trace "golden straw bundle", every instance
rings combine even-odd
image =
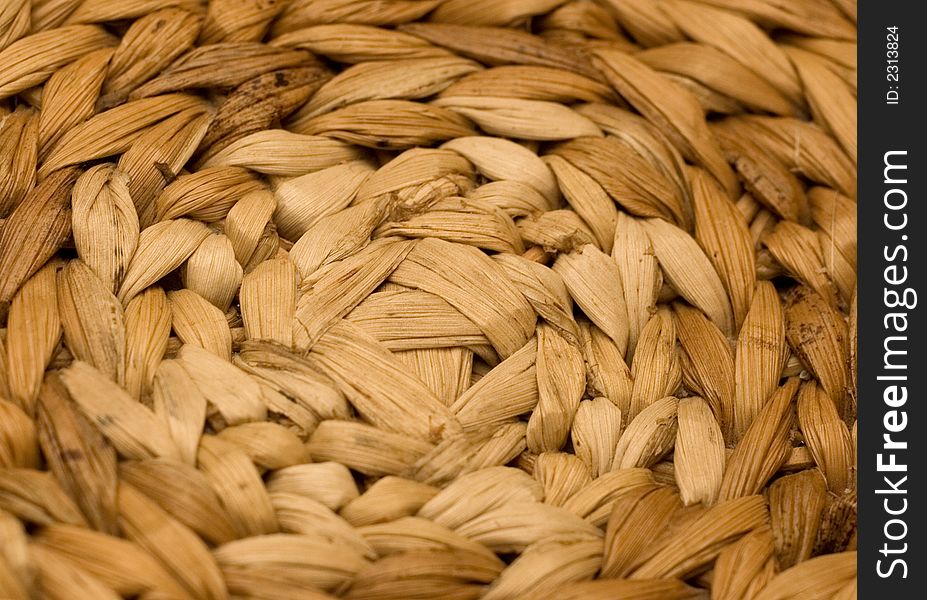
[[[856,124],[855,14],[844,1],[553,0],[8,0],[0,4],[0,599],[322,600],[753,599],[849,598],[855,594],[855,454]]]

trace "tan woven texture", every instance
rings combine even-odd
[[[0,598],[16,600],[428,600],[848,600],[856,597],[856,10],[849,0],[0,0]]]

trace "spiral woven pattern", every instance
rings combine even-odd
[[[846,0],[0,0],[0,598],[15,600],[695,600],[850,600],[856,598],[856,3]]]

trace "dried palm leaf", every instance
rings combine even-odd
[[[182,264],[210,234],[210,230],[200,222],[183,219],[175,219],[161,222],[145,229],[140,236],[136,252],[126,271],[118,296],[125,306],[132,298]]]
[[[130,192],[128,176],[110,164],[91,168],[78,178],[71,193],[72,229],[75,247],[81,260],[92,269],[110,292],[115,293],[120,287],[127,268],[136,250],[139,234],[139,222]]]
[[[587,136],[600,136],[601,132],[597,126],[589,120],[566,106],[557,103],[518,99],[509,97],[471,96],[462,96],[456,97],[442,96],[432,102],[432,105],[447,108],[470,119],[489,134],[533,140],[561,140]]]
[[[166,94],[126,103],[96,115],[69,129],[49,151],[38,173],[40,178],[45,177],[57,169],[100,158],[121,154],[127,150],[152,126],[164,119],[188,109],[203,109],[203,100],[184,94]]]
[[[694,517],[670,535],[661,549],[633,572],[630,578],[639,579],[670,577],[684,577],[714,560],[725,546],[738,539],[751,530],[768,523],[768,512],[763,497],[754,495],[722,502]]]
[[[719,180],[730,197],[735,197],[739,186],[733,172],[725,161],[718,146],[708,129],[697,101],[690,93],[630,55],[615,51],[596,50],[592,61],[602,70],[611,85],[649,120],[665,134],[683,155],[701,164]]]
[[[777,292],[770,282],[759,282],[753,296],[752,304],[743,324],[736,346],[733,416],[733,435],[738,439],[742,437],[778,386],[788,353],[784,315]]]
[[[650,405],[659,400],[675,393],[681,382],[682,374],[675,346],[676,340],[676,332],[673,318],[668,309],[660,309],[651,318],[642,331],[631,368],[631,376],[634,381],[628,418],[632,420]]]
[[[236,259],[233,246],[228,237],[220,234],[207,237],[193,253],[188,260],[183,270],[182,279],[187,288],[195,292],[222,311],[227,311],[239,289],[242,281],[243,269]]]
[[[58,265],[52,261],[28,279],[13,298],[7,321],[6,351],[7,355],[8,385],[12,400],[31,418],[35,413],[35,404],[45,370],[52,358],[61,336],[61,322],[58,309],[56,275]]]
[[[823,297],[806,287],[800,286],[793,289],[787,297],[785,307],[786,337],[791,347],[801,360],[803,365],[817,377],[823,389],[831,398],[837,408],[838,414],[843,415],[847,409],[849,379],[848,364],[848,333],[847,324],[839,313],[828,305]]]
[[[471,162],[482,175],[493,181],[501,180],[516,181],[529,185],[539,192],[550,202],[555,202],[559,197],[557,182],[547,165],[538,159],[536,154],[518,144],[503,138],[472,136],[474,137],[459,138],[445,143],[442,148],[455,151]]]
[[[38,159],[39,143],[38,135],[41,113],[37,116],[34,111],[21,105],[16,110],[0,118],[0,156],[4,156],[0,162],[0,218],[4,218],[21,203],[28,193],[35,186],[36,168]]]
[[[142,16],[131,25],[122,38],[111,59],[101,91],[101,96],[98,103],[99,108],[105,110],[124,102],[132,91],[160,72],[193,45],[200,31],[201,21],[195,13],[176,7],[165,7]]]
[[[504,360],[457,398],[450,408],[465,430],[475,430],[485,426],[495,426],[533,410],[539,401],[539,382],[536,363],[538,354],[537,343],[532,339],[519,350]]]
[[[677,302],[674,306],[676,330],[681,347],[682,376],[686,386],[701,395],[706,402],[720,425],[726,441],[731,439],[736,416],[735,393],[735,362],[729,343],[724,334],[699,311]]]
[[[819,556],[783,571],[770,580],[766,587],[756,596],[757,600],[774,600],[801,597],[811,600],[823,600],[827,598],[834,598],[836,593],[853,580],[856,576],[857,553],[853,550],[824,556]]]
[[[721,429],[707,402],[697,397],[680,399],[677,416],[678,428],[674,454],[675,476],[683,502],[687,505],[703,502],[706,506],[713,504],[719,492],[725,463],[725,448]]]
[[[428,520],[413,517],[424,504],[438,493],[438,489],[426,484],[399,477],[387,476],[377,480],[360,496],[355,498],[343,507],[338,513],[353,526],[360,528],[363,536],[379,554],[389,554],[400,550],[397,546],[401,545],[403,550],[415,544],[417,535],[406,529],[406,525],[431,532],[439,530],[457,543],[448,545],[459,545],[466,540],[443,527]],[[380,523],[391,532],[400,529],[397,533],[405,539],[385,541],[379,538],[378,534],[383,534],[385,538],[389,533],[375,526]],[[483,548],[476,544],[466,541],[468,547]]]
[[[689,171],[695,217],[695,237],[708,256],[722,281],[732,304],[736,331],[740,328],[750,307],[756,281],[756,270],[753,246],[746,223],[732,202],[724,196],[723,191],[715,180],[701,169]]]
[[[768,494],[770,509],[770,519],[775,541],[778,562],[781,568],[787,569],[811,557],[816,535],[820,525],[823,511],[827,500],[827,487],[823,476],[818,469],[808,469],[778,479],[770,485]]]
[[[373,171],[369,163],[362,161],[352,161],[317,171],[285,181],[278,185],[274,191],[276,207],[273,218],[280,234],[285,238],[296,241],[315,223],[321,218],[334,214],[350,205],[360,187]]]
[[[70,197],[72,188],[78,176],[78,169],[61,169],[30,191],[5,221],[0,232],[0,316],[5,315],[17,290],[53,256],[71,232],[71,220]]]
[[[543,486],[545,495],[544,502],[557,506],[562,506],[566,500],[591,482],[592,478],[586,464],[575,455],[561,452],[543,452],[537,455],[534,465],[534,476]]]
[[[673,447],[677,432],[677,414],[678,400],[670,396],[654,402],[645,408],[631,420],[619,439],[613,461],[613,470],[651,467]]]
[[[353,64],[369,61],[443,57],[448,56],[449,52],[435,46],[413,35],[381,27],[353,23],[339,22],[341,23],[321,24],[295,29],[273,38],[270,43],[277,46],[301,48],[342,63]]]
[[[511,565],[502,572],[484,596],[487,600],[530,596],[548,587],[589,579],[593,577],[599,568],[602,555],[602,541],[599,537],[573,534],[552,536],[528,546]]]
[[[725,335],[732,335],[734,326],[731,304],[720,278],[706,255],[698,246],[695,240],[678,227],[660,219],[647,219],[643,223],[652,243],[655,255],[668,282],[685,298],[695,306],[702,310]]]
[[[722,502],[749,496],[762,489],[771,476],[779,469],[789,451],[789,433],[793,420],[792,401],[799,386],[799,381],[795,378],[790,378],[772,396],[751,424],[731,455],[728,457],[719,497]]]
[[[126,333],[123,308],[109,287],[96,275],[91,267],[78,258],[64,266],[57,276],[57,291],[58,309],[65,340],[75,359],[86,362],[120,385],[125,381],[125,351]]]
[[[104,48],[85,55],[67,66],[55,72],[43,88],[42,95],[42,108],[39,120],[39,152],[44,155],[66,131],[94,115],[97,102],[110,61],[114,54],[112,48]]]
[[[194,88],[221,87],[233,87],[263,73],[284,68],[293,67],[312,60],[312,56],[303,51],[273,48],[256,42],[224,42],[197,47],[180,56],[156,77],[132,91],[128,98],[132,100]]]
[[[454,82],[440,94],[444,96],[474,96],[507,97],[528,100],[557,102],[568,104],[576,101],[599,102],[615,101],[617,97],[614,92],[605,85],[587,76],[560,68],[532,65],[510,65],[490,68],[469,74]]]
[[[461,77],[480,69],[479,65],[471,61],[454,57],[441,57],[392,61],[377,61],[358,64],[348,68],[321,87],[293,117],[289,125],[298,131],[302,123],[307,122],[318,116],[358,102],[373,100],[424,98],[436,94]]]
[[[0,468],[36,468],[38,464],[38,445],[35,422],[17,405],[6,400],[0,399],[0,444]]]
[[[328,420],[322,422],[312,435],[307,446],[314,461],[335,461],[367,475],[376,476],[400,474],[411,464],[426,454],[433,448],[432,444],[418,438],[385,431],[359,422]]]
[[[323,462],[289,467],[276,471],[268,477],[267,486],[270,493],[285,493],[306,496],[335,511],[339,511],[346,518],[345,509],[359,498],[357,487],[349,470],[341,464],[332,462]],[[377,481],[383,481],[389,478],[385,478]]]
[[[302,123],[296,129],[297,133],[330,137],[336,140],[371,148],[404,149],[416,146],[429,146],[436,142],[475,134],[468,120],[454,112],[440,106],[421,104],[404,100],[370,100],[352,105],[314,118]]]
[[[611,578],[623,578],[640,565],[645,556],[648,544],[666,532],[673,516],[681,507],[680,496],[670,488],[650,484],[634,487],[615,501],[606,527],[605,546],[602,567],[602,575]]]
[[[232,346],[231,334],[224,313],[194,291],[187,289],[168,292],[168,298],[172,319],[172,328],[182,342],[186,345],[198,346],[226,360],[231,360]]]
[[[236,140],[208,158],[200,167],[212,167],[231,166],[246,167],[260,173],[285,176],[297,176],[336,165],[344,161],[361,159],[365,156],[362,150],[342,141],[321,136],[294,133],[281,129],[269,129],[250,134]]]
[[[798,396],[797,410],[799,425],[816,463],[824,474],[829,489],[836,494],[843,494],[853,483],[853,454],[849,430],[839,416],[833,403],[824,391],[817,386],[813,381],[803,387]]]
[[[614,341],[622,355],[626,353],[629,327],[627,310],[621,276],[617,264],[606,255],[591,245],[586,245],[579,252],[559,257],[553,268],[562,278],[572,297],[596,325]]]
[[[750,20],[723,10],[687,0],[670,0],[665,9],[681,30],[692,39],[717,48],[741,63],[760,77],[765,79],[797,106],[803,106],[802,88],[793,66],[785,52],[779,47],[756,25]]]
[[[202,164],[232,143],[251,134],[275,127],[287,118],[327,81],[332,78],[332,74],[323,64],[315,62],[295,67],[276,70],[261,74],[243,83],[230,92],[218,108],[214,118],[200,144],[197,163]]]
[[[400,31],[411,34],[488,65],[518,64],[544,66],[569,70],[600,81],[601,75],[580,52],[565,48],[523,31],[486,27],[432,23],[412,23],[398,27]]]
[[[150,287],[129,302],[124,313],[126,347],[125,352],[125,388],[133,397],[138,398],[145,396],[150,388],[152,380],[166,350],[170,333],[172,320],[166,295],[160,287]]]
[[[572,424],[571,437],[575,453],[588,467],[593,478],[611,471],[616,447],[621,434],[622,415],[620,410],[606,398],[601,397],[580,402]]]
[[[79,407],[122,456],[139,460],[154,457],[179,458],[179,452],[167,429],[150,410],[133,399],[125,392],[92,366],[80,361],[76,361],[61,373],[61,378],[70,395]]]
[[[105,533],[113,534],[118,533],[116,501],[116,454],[113,448],[91,423],[76,410],[58,375],[50,374],[46,379],[39,397],[37,420],[39,440],[50,469],[65,490],[81,508],[92,527]]]
[[[299,0],[290,4],[274,25],[272,33],[276,35],[309,25],[342,22],[389,26],[416,20],[434,9],[438,3],[434,0],[417,1],[413,0],[363,0],[359,2],[348,0],[323,0],[319,2]]]
[[[775,574],[776,564],[773,554],[774,550],[773,536],[769,528],[763,527],[755,530],[723,550],[716,561],[712,581],[712,589],[719,589],[719,598],[733,598],[754,597],[765,587]]]
[[[811,53],[797,48],[786,47],[786,51],[802,81],[803,88],[816,121],[823,125],[832,132],[855,165],[857,161],[857,146],[856,142],[857,120],[856,112],[852,108],[855,104],[855,94],[827,65],[825,61]]]
[[[6,98],[42,83],[59,68],[93,51],[114,45],[114,38],[102,28],[94,25],[69,25],[56,30],[42,31],[25,36],[0,50],[0,64],[6,65],[3,74],[0,78],[0,98]]]

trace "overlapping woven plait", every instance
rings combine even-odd
[[[6,0],[0,2],[0,597],[16,600],[324,600],[690,600],[851,599],[856,595],[856,14],[851,0]]]

